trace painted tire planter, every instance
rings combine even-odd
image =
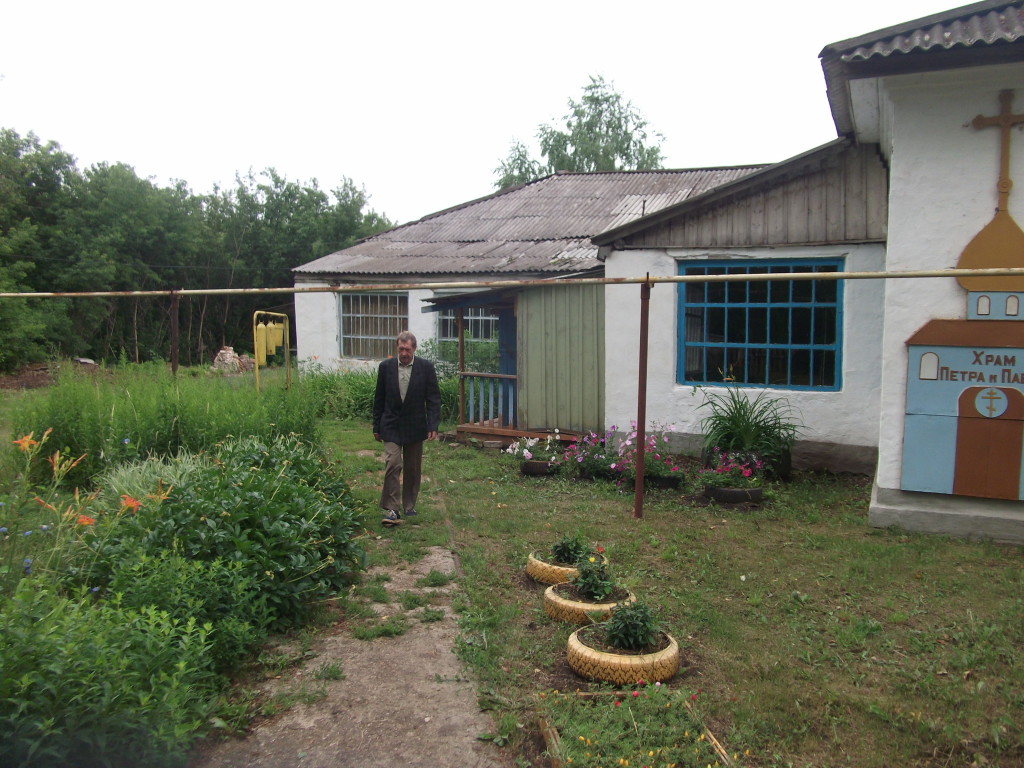
[[[611,602],[587,602],[574,600],[558,594],[559,584],[553,584],[544,591],[544,609],[547,615],[556,620],[576,624],[589,624],[594,613],[599,613],[598,621],[602,621],[608,617],[617,605],[629,602],[633,602],[637,599],[631,591],[625,599]]]
[[[738,488],[705,486],[703,495],[708,499],[727,504],[752,503],[759,503],[763,501],[764,487]]]
[[[521,464],[520,470],[522,474],[533,476],[553,475],[557,468],[554,464],[545,460],[524,460]]]
[[[618,685],[635,685],[639,679],[649,683],[669,681],[679,669],[681,657],[678,643],[671,635],[663,634],[668,641],[668,647],[653,653],[633,655],[612,653],[591,648],[583,643],[578,636],[584,628],[571,633],[567,645],[567,660],[570,667],[577,675],[589,680],[608,682]]]
[[[552,585],[568,581],[579,573],[575,567],[566,565],[546,562],[538,558],[534,552],[528,556],[526,567],[526,573],[534,580],[542,584]],[[603,560],[604,555],[596,555]]]

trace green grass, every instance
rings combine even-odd
[[[531,723],[542,692],[594,688],[570,675],[563,660],[569,628],[549,620],[541,608],[541,589],[522,576],[527,555],[575,532],[604,547],[617,581],[650,604],[683,648],[684,669],[667,690],[699,693],[701,724],[744,764],[814,766],[1020,765],[1024,760],[1024,666],[1017,662],[1024,639],[1024,577],[1019,548],[876,529],[867,526],[868,479],[798,472],[791,483],[774,486],[770,503],[755,510],[707,505],[686,490],[650,492],[641,519],[632,519],[633,495],[606,481],[582,482],[561,477],[524,477],[507,457],[472,447],[436,442],[426,445],[420,515],[399,528],[384,530],[379,525],[380,450],[366,421],[324,419],[318,431],[357,500],[367,504],[364,540],[372,565],[392,566],[419,560],[429,546],[451,547],[459,557],[458,589],[451,595],[460,626],[455,651],[472,669],[503,744],[517,753],[528,751],[528,739],[512,723]],[[11,446],[0,454],[3,501],[20,494],[17,513],[6,510],[5,562],[15,577],[24,557],[46,551],[40,525],[56,525],[67,501],[54,490],[51,509],[23,503],[39,490],[17,486],[19,452]],[[423,613],[380,618],[369,605],[374,599],[389,600],[384,580],[375,580],[337,598],[352,632],[367,639],[402,634],[418,614],[423,621],[439,619],[431,608],[408,605]],[[603,745],[615,744],[613,725],[578,707],[579,715],[553,710],[547,714],[565,734],[587,722]],[[27,412],[40,413],[36,394],[2,394],[0,424],[9,429]],[[226,422],[233,411],[232,384],[218,379],[213,382],[227,399],[210,406]],[[603,758],[638,761],[638,744],[604,750]],[[631,706],[637,732],[650,733],[651,720]],[[185,386],[189,413],[202,399],[201,390]],[[65,405],[89,401],[84,390],[74,390]],[[441,586],[443,574],[429,574],[419,586]],[[148,390],[139,400],[157,403],[156,390]],[[269,666],[290,663],[291,658],[266,658]],[[648,751],[667,747],[645,740]],[[149,415],[135,424],[158,423]]]
[[[703,503],[691,491],[655,491],[646,496],[643,519],[632,519],[633,496],[608,482],[581,482],[557,477],[526,478],[503,456],[471,447],[430,442],[425,451],[421,523],[388,531],[389,543],[371,556],[383,563],[410,559],[423,547],[438,543],[455,548],[463,571],[455,601],[460,628],[456,651],[472,668],[497,722],[509,717],[528,722],[541,692],[594,687],[569,675],[563,658],[569,628],[550,621],[541,608],[541,587],[524,580],[522,570],[529,552],[546,549],[560,536],[578,532],[604,548],[617,580],[648,602],[683,648],[684,670],[666,688],[700,693],[702,723],[741,764],[874,766],[968,764],[1017,765],[1024,759],[1024,668],[1015,661],[1024,639],[1024,579],[1019,548],[869,528],[867,521],[869,479],[797,472],[791,482],[774,486],[770,503],[758,509],[735,509]],[[351,422],[327,427],[327,441],[343,456],[366,445],[367,425]],[[588,764],[615,765],[620,758],[637,765],[637,744],[604,752],[615,760]],[[366,494],[378,493],[379,471],[367,466]],[[509,749],[525,750],[525,738],[512,735]],[[610,724],[599,735],[608,745],[615,742]],[[563,716],[569,733],[580,720]]]

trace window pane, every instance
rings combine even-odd
[[[835,386],[836,380],[836,354],[834,350],[820,350],[815,353],[816,362],[815,381],[812,383],[816,386]]]
[[[789,352],[785,349],[769,349],[769,384],[773,385],[784,386],[789,385]]]
[[[727,284],[719,282],[706,284],[707,288],[707,302],[710,303],[721,304],[725,302],[726,290],[725,285]]]
[[[814,310],[814,344],[819,345],[831,345],[835,343],[836,337],[836,323],[837,313],[835,307],[819,307]]]
[[[790,364],[790,385],[803,385],[805,386],[810,384],[810,354],[809,350],[803,349],[795,349],[791,351]]]
[[[838,281],[834,280],[826,281],[815,281],[815,301],[819,303],[834,303],[837,299]]]
[[[806,280],[796,280],[791,283],[792,287],[792,301],[795,303],[808,303],[812,300],[813,294],[813,287],[814,281]]]
[[[769,295],[771,303],[789,303],[791,294],[791,283],[787,282],[771,282],[769,285]]]
[[[747,299],[747,289],[748,283],[744,282],[731,282],[725,284],[727,287],[727,299],[729,304],[746,303]]]
[[[810,343],[811,339],[811,328],[812,310],[807,308],[794,308],[791,312],[792,321],[791,326],[792,330],[791,343],[805,345]]]
[[[731,343],[743,344],[747,342],[746,333],[746,310],[743,308],[732,308],[727,311],[727,341]]]
[[[748,320],[749,338],[749,343],[764,344],[767,340],[768,310],[763,308],[751,308],[748,312]]]
[[[721,308],[713,308],[706,309],[707,326],[705,342],[720,342],[725,340],[725,310]]]
[[[789,330],[790,317],[788,309],[780,308],[770,309],[769,326],[769,340],[771,344],[779,344],[788,345],[790,341]]]
[[[749,285],[749,297],[748,299],[750,303],[766,303],[768,300],[768,282],[751,282]]]

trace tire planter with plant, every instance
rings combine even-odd
[[[681,662],[680,650],[677,641],[668,633],[661,633],[658,649],[645,653],[630,653],[617,649],[608,648],[603,650],[594,646],[599,644],[593,638],[594,633],[599,633],[599,626],[580,628],[570,635],[567,645],[567,660],[570,667],[576,674],[585,679],[623,685],[634,685],[641,680],[649,683],[669,681],[678,672]]]
[[[580,561],[592,556],[604,563],[603,547],[593,547],[579,535],[573,536],[564,536],[553,544],[548,553],[537,551],[529,554],[525,569],[528,576],[539,583],[549,585],[565,582],[576,576],[578,572],[576,566]]]
[[[681,663],[681,655],[678,643],[671,635],[661,630],[647,605],[639,600],[619,605],[605,624],[596,624],[580,628],[570,635],[567,642],[567,662],[574,672],[585,679],[612,683],[618,685],[633,685],[642,680],[649,683],[669,681],[678,671]]]
[[[635,601],[635,596],[626,589],[616,584],[603,558],[599,560],[595,555],[582,559],[577,565],[577,572],[568,583],[553,584],[544,591],[544,611],[553,619],[570,623],[581,624],[608,619],[618,606]]]
[[[559,562],[551,562],[543,559],[544,555],[537,551],[527,556],[526,573],[535,581],[542,584],[551,585],[569,581],[578,574],[577,566]],[[604,555],[594,555],[604,560]]]
[[[544,592],[544,611],[550,617],[559,621],[575,624],[586,624],[593,620],[604,621],[621,604],[635,601],[636,597],[633,593],[621,588],[603,601],[589,601],[579,596],[573,588],[570,581],[550,585]]]

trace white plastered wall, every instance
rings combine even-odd
[[[296,353],[301,368],[314,362],[330,370],[338,369],[339,357],[337,295],[331,292],[295,293]],[[325,287],[328,283],[322,282],[303,283],[296,284],[302,287]]]
[[[340,357],[340,320],[338,294],[333,292],[297,293],[295,299],[297,355],[301,368],[314,364],[328,370],[353,370],[375,368],[379,361],[344,358]],[[424,313],[425,300],[434,296],[434,291],[428,288],[408,291],[408,318],[407,327],[417,338],[419,344],[436,336],[437,313]],[[304,282],[299,284],[303,287],[313,287],[328,286],[327,282]]]
[[[969,124],[977,114],[992,115],[999,113],[998,92],[1024,84],[1024,64],[888,78],[881,85],[891,122],[891,135],[888,267],[892,271],[954,268],[965,246],[991,220],[997,203],[996,188],[999,165],[999,129],[976,130]],[[876,481],[881,488],[899,488],[906,387],[906,339],[932,318],[965,318],[967,293],[951,278],[893,281],[887,292],[884,320],[879,466]],[[1024,182],[1024,133],[1018,128],[1012,131],[1011,175],[1020,189]],[[1010,212],[1018,222],[1024,222],[1024,190],[1009,195]],[[1024,89],[1018,90],[1015,113],[1024,108]]]
[[[885,287],[881,280],[854,280],[844,285],[842,389],[834,392],[769,390],[790,402],[803,425],[801,441],[815,449],[803,458],[803,464],[871,471],[878,434],[881,316]],[[651,295],[649,331],[647,409],[647,424],[674,425],[677,431],[690,436],[688,448],[695,445],[705,411],[697,409],[705,399],[693,386],[676,383],[678,284],[654,284]],[[613,252],[606,261],[606,277],[676,276],[680,261],[765,258],[778,259],[844,257],[846,271],[876,271],[884,268],[884,247],[880,244],[740,249],[659,249]],[[606,289],[606,425],[623,431],[636,416],[640,317],[640,285],[609,285]],[[750,388],[747,393],[755,397],[764,388]]]

